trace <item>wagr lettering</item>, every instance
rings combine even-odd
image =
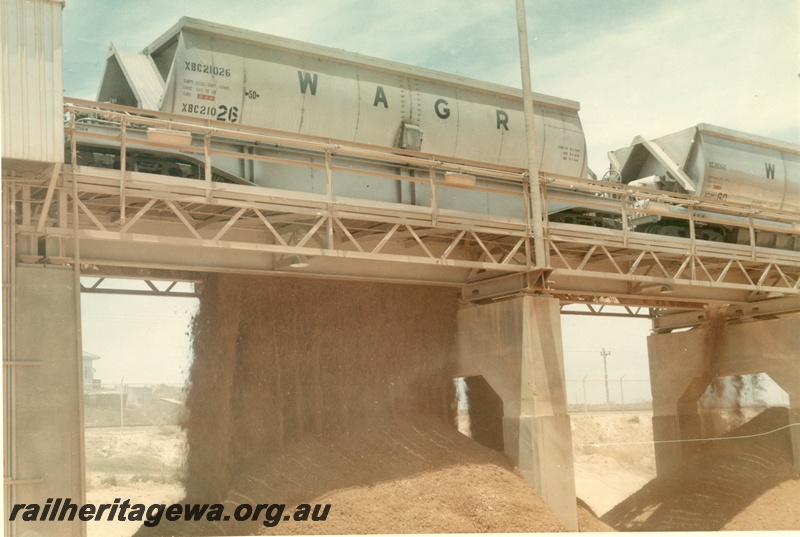
[[[311,73],[301,70],[297,70],[300,92],[304,94],[310,93],[311,96],[316,96],[320,78],[318,73]],[[445,120],[451,117],[450,103],[445,98],[438,98],[433,105],[434,111],[438,118]],[[389,102],[384,87],[377,84],[373,103],[373,107],[381,106],[386,109],[390,108]],[[509,131],[509,116],[507,112],[501,109],[496,109],[496,129]]]

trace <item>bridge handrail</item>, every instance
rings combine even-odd
[[[436,188],[444,187],[503,194],[522,198],[526,222],[530,223],[528,179],[526,170],[497,164],[457,159],[426,153],[300,134],[270,129],[78,99],[66,98],[64,108],[67,121],[65,135],[71,144],[72,162],[76,162],[76,139],[92,139],[119,146],[123,160],[126,148],[141,147],[195,153],[203,157],[205,169],[200,173],[206,184],[206,197],[213,196],[213,156],[272,162],[325,169],[328,176],[328,195],[332,197],[333,172],[363,173],[376,178],[431,184],[431,212],[437,213]],[[714,224],[747,229],[750,236],[750,248],[757,248],[756,231],[800,236],[800,213],[777,209],[758,204],[704,198],[605,181],[543,172],[538,178],[543,200],[575,204],[576,200],[587,210],[620,218],[622,231],[627,233],[635,221],[649,217],[685,220],[692,234],[687,239],[694,245],[696,224]],[[212,142],[231,144],[264,144],[306,154],[310,152],[324,158],[324,162],[313,162],[231,151],[215,146]],[[385,173],[372,169],[357,169],[352,162],[392,164],[423,172],[416,176]],[[155,132],[188,136],[189,143],[178,144],[142,138],[151,129]],[[121,129],[117,135],[80,130],[81,120],[87,118],[99,125]],[[124,194],[125,175],[123,171],[120,187]],[[338,165],[334,158],[345,161],[347,165]],[[545,212],[545,230],[549,222]]]

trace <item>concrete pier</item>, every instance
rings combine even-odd
[[[648,338],[651,386],[653,397],[653,429],[655,442],[681,440],[701,437],[698,401],[714,378],[719,377],[761,373],[767,373],[790,397],[790,423],[800,423],[800,317],[790,317],[744,322],[726,322],[719,312],[711,312],[706,325],[686,332],[655,334]],[[682,464],[691,445],[677,442],[668,442],[654,445],[658,475],[669,475]],[[791,430],[795,468],[800,469],[800,427],[794,426]]]
[[[577,531],[577,517],[570,421],[567,411],[559,305],[558,299],[522,297],[490,304],[465,307],[458,312],[458,367],[460,376],[482,375],[503,401],[503,441],[505,453],[519,466],[522,473],[564,524],[573,531]]]
[[[16,268],[14,289],[16,309],[14,339],[15,355],[5,358],[6,390],[5,438],[11,442],[12,453],[7,453],[6,474],[13,476],[12,483],[6,486],[6,517],[10,517],[13,504],[39,504],[43,510],[47,498],[69,498],[71,503],[81,505],[84,500],[84,487],[81,359],[78,355],[77,296],[74,286],[74,272],[68,268],[36,266]],[[72,522],[26,522],[19,512],[14,523],[18,535],[65,536],[83,535],[83,523],[77,519]]]

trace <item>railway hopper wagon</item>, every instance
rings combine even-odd
[[[320,137],[332,140],[411,150],[464,161],[520,168],[527,168],[527,144],[521,92],[517,89],[295,41],[183,17],[176,25],[137,55],[110,48],[97,101]],[[534,98],[536,138],[541,172],[587,178],[586,144],[575,101],[538,94]],[[218,178],[266,187],[321,194],[326,192],[325,170],[252,160],[213,157],[214,173]],[[337,170],[333,194],[341,196],[388,202],[430,205],[431,187],[421,182],[374,179]],[[525,211],[522,197],[456,188],[436,189],[439,208],[523,218]],[[224,142],[216,142],[219,149],[280,157],[282,150],[257,144],[224,147]],[[186,176],[193,156],[185,155],[183,160],[172,158],[163,173]],[[158,168],[158,163],[144,153],[130,160],[144,170]],[[82,157],[95,165],[104,165],[102,151],[83,151]],[[421,172],[396,166],[377,172],[411,176]],[[320,156],[308,156],[309,162],[319,164]],[[569,204],[561,203],[550,210],[564,210]],[[103,128],[98,121],[90,128]]]
[[[754,207],[755,220],[761,211],[772,209],[790,213],[800,213],[800,146],[707,124],[700,125],[649,141],[637,136],[629,146],[609,153],[611,172],[605,176],[632,186],[689,194],[695,197]],[[653,212],[662,213],[644,219],[635,226],[637,230],[655,234],[685,237],[689,236],[688,222],[685,218],[686,206],[661,204],[655,198],[639,204]],[[713,223],[697,224],[697,239],[746,244],[750,242],[749,229],[743,226],[749,218],[733,214],[727,216],[716,214]],[[782,224],[771,222],[770,227],[784,227],[788,231],[757,231],[755,239],[758,246],[800,250],[800,221]],[[702,219],[705,215],[701,209],[694,214]]]
[[[184,17],[138,55],[110,47],[97,101],[209,120],[210,128],[249,126],[288,136],[303,135],[330,142],[429,155],[467,166],[519,172],[528,165],[522,94],[518,89]],[[762,208],[800,214],[800,146],[703,124],[650,141],[637,136],[629,146],[609,153],[610,169],[603,179],[634,187],[623,218],[618,191],[595,194],[565,187],[546,204],[551,221],[620,229],[624,222],[636,231],[688,238],[692,228],[697,239],[800,250],[800,224],[790,218],[778,222],[758,217]],[[215,137],[212,174],[214,179],[324,196],[331,187],[334,197],[428,206],[435,202],[438,208],[524,220],[526,212],[519,181],[479,175],[461,177],[438,170],[435,195],[425,166],[360,160],[357,167],[337,166],[334,182],[327,175],[324,155],[290,146]],[[534,93],[535,135],[540,174],[573,178],[595,178],[587,166],[586,143],[575,101]],[[149,129],[131,123],[127,130],[126,167],[137,171],[198,178],[205,176],[201,136],[191,136],[192,151],[136,146],[136,138],[149,138]],[[118,122],[89,114],[77,119],[77,130],[100,131],[110,136],[79,141],[78,163],[119,168]],[[693,201],[665,200],[657,192],[687,194],[695,199],[737,204],[745,209],[706,212]],[[479,188],[462,188],[462,179]]]

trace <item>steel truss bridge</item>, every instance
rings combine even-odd
[[[655,317],[664,313],[686,312],[680,321],[662,326],[664,330],[699,322],[695,310],[728,305],[731,316],[779,315],[800,310],[800,252],[760,246],[759,233],[791,230],[800,245],[800,214],[749,205],[704,199],[579,178],[542,174],[532,186],[526,170],[450,159],[411,151],[362,145],[68,98],[65,105],[67,163],[44,169],[3,166],[4,194],[12,199],[4,224],[13,226],[11,249],[21,264],[78,264],[85,292],[121,292],[108,284],[110,278],[138,278],[149,283],[145,293],[188,296],[200,291],[177,291],[176,282],[199,282],[207,271],[337,278],[457,286],[464,301],[482,302],[527,293],[559,297],[564,312]],[[317,194],[217,181],[215,159],[255,160],[325,170],[327,193]],[[530,188],[539,188],[544,201],[581,203],[618,219],[617,229],[544,220],[547,266],[535,266],[529,204]],[[378,179],[422,183],[430,187],[430,204],[422,206],[334,196],[334,187],[340,172]],[[436,195],[454,188],[518,198],[524,217],[458,211],[442,207]],[[126,155],[133,151],[178,151],[199,163],[195,179],[134,171]],[[679,207],[668,216],[685,219],[689,235],[685,238],[631,232],[630,222],[663,212],[670,205]],[[730,217],[741,217],[750,238],[749,245],[699,241],[694,230],[701,223],[730,224]],[[80,165],[77,147],[86,143],[100,143],[115,147],[121,161],[118,169]],[[228,148],[237,143],[274,147],[276,156],[231,152]],[[114,128],[99,133],[82,125],[82,117]]]

